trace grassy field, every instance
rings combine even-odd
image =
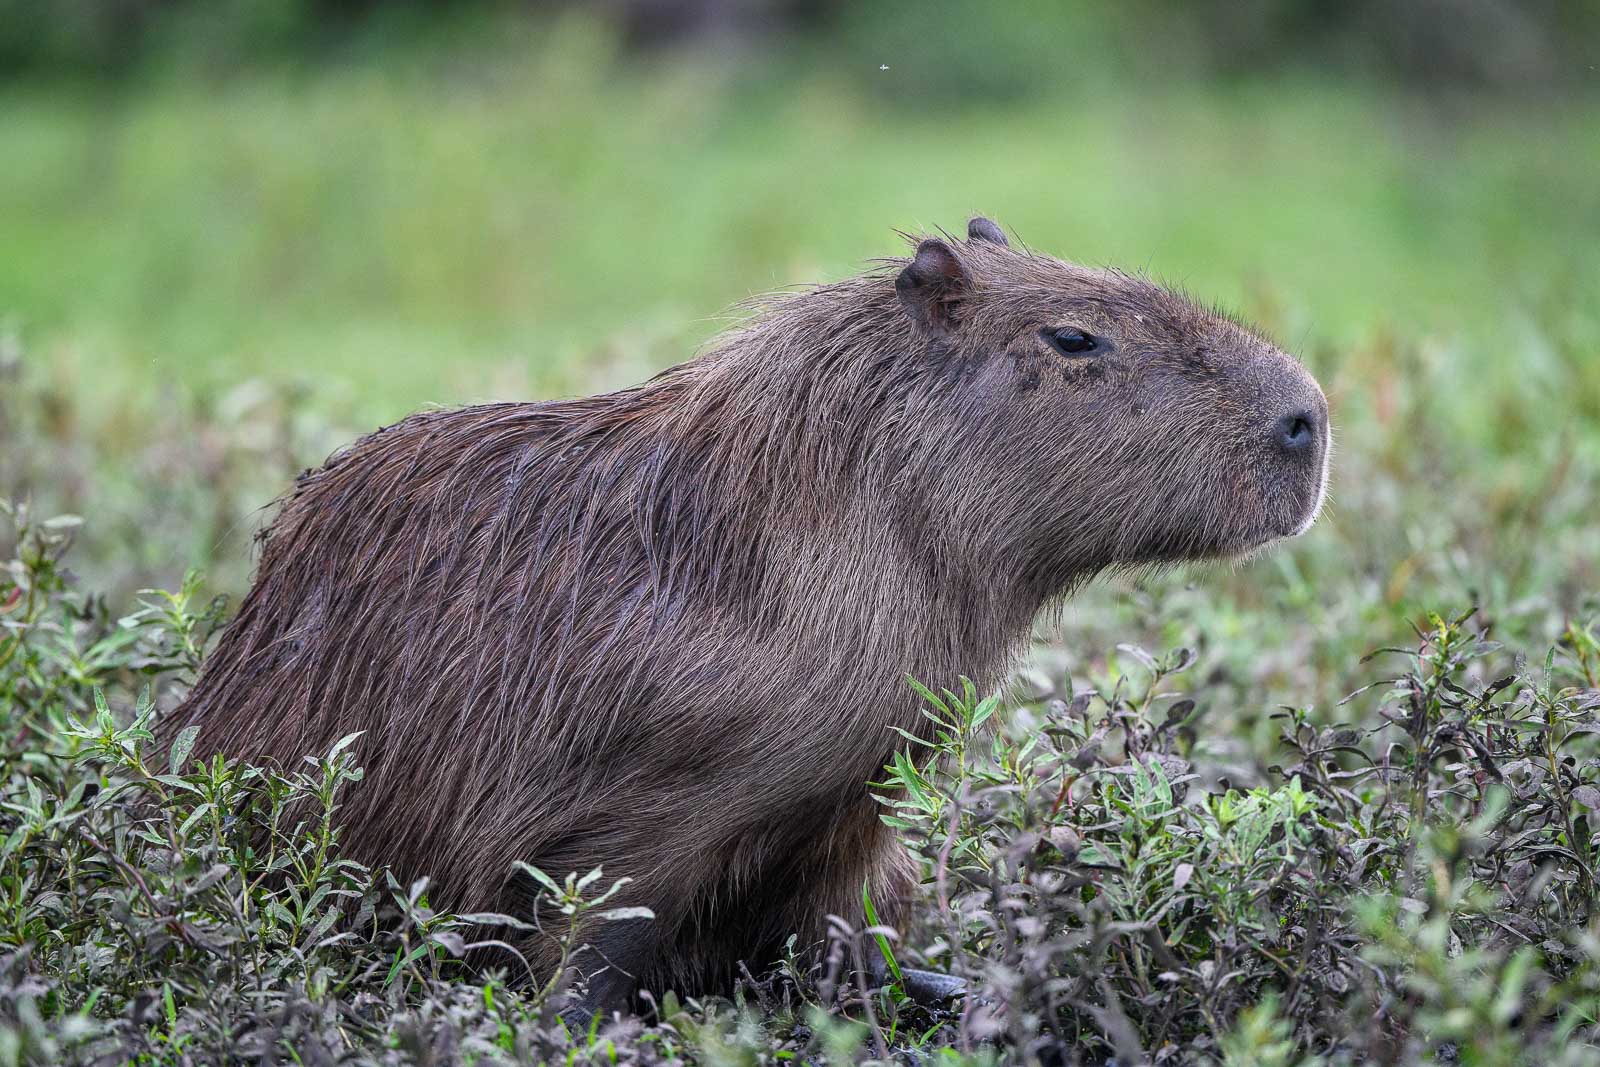
[[[1592,297],[1600,274],[1600,112],[1575,102],[1520,107],[1495,98],[1441,103],[1312,80],[1096,93],[963,108],[918,101],[825,67],[775,73],[724,60],[626,63],[599,26],[577,19],[487,52],[436,51],[306,71],[264,71],[212,84],[158,79],[121,92],[10,87],[0,108],[0,137],[14,162],[0,172],[0,308],[19,329],[26,373],[72,413],[71,479],[40,472],[29,486],[56,510],[97,511],[81,565],[103,586],[171,585],[194,564],[226,591],[242,588],[255,513],[293,474],[357,432],[427,404],[568,394],[621,386],[682,358],[736,315],[736,302],[774,287],[839,277],[905,247],[893,231],[959,227],[972,211],[990,212],[1032,245],[1075,259],[1142,269],[1251,316],[1303,358],[1328,388],[1338,441],[1331,514],[1315,536],[1235,582],[1249,618],[1259,617],[1261,573],[1290,572],[1309,626],[1390,636],[1447,589],[1451,604],[1550,596],[1566,612],[1593,583],[1592,528],[1580,509],[1600,443],[1600,323]],[[1370,585],[1352,608],[1332,587],[1359,574]]]
[[[744,991],[746,1014],[705,1004],[608,1038],[626,1062],[758,1063],[829,1052],[837,1062],[905,1043],[951,1061],[1070,1035],[1087,1063],[1188,1046],[1206,1063],[1521,1062],[1588,1062],[1600,1006],[1600,927],[1593,918],[1598,755],[1588,750],[1600,675],[1600,283],[1600,109],[1592,99],[1422,98],[1311,75],[1197,85],[1055,84],[1003,105],[918,96],[927,73],[719,57],[636,58],[581,18],[462,44],[202,80],[157,74],[111,87],[9,83],[0,101],[0,498],[33,501],[33,517],[0,536],[0,719],[9,734],[0,854],[0,947],[0,987],[35,1014],[0,1014],[0,1063],[49,1058],[88,1034],[172,1063],[248,1032],[265,1047],[364,1050],[406,1063],[447,1030],[478,1058],[569,1054],[540,999],[452,971],[453,925],[374,873],[328,866],[329,840],[282,829],[284,854],[303,858],[290,887],[268,885],[240,830],[206,829],[217,806],[261,787],[241,771],[160,780],[126,726],[141,681],[156,677],[156,707],[174,700],[203,648],[206,596],[245,588],[250,534],[295,472],[361,431],[427,404],[561,395],[618,387],[688,356],[754,292],[845,275],[904,246],[894,232],[958,227],[979,210],[1064,258],[1141,269],[1255,318],[1320,376],[1332,404],[1336,447],[1330,509],[1312,533],[1249,565],[1101,586],[1073,601],[1006,702],[1000,742],[978,740],[973,703],[952,705],[950,739],[920,789],[932,802],[897,815],[930,866],[953,848],[965,871],[960,922],[927,907],[905,950],[962,973],[1017,1011],[995,1029],[880,1001],[870,1023],[843,990],[790,1003],[769,984]],[[305,903],[321,887],[387,909],[391,922],[326,946],[305,939],[344,921]],[[292,797],[322,803],[357,783],[333,757],[240,818],[267,819]],[[1123,739],[1085,771],[1077,815],[1058,811],[1061,768],[1102,721]],[[142,585],[176,588],[190,566],[206,572],[185,603],[120,623]],[[1017,906],[1018,841],[1038,845],[1052,891]],[[87,785],[155,799],[143,838]],[[1007,798],[981,819],[959,811],[974,782]],[[1185,805],[1177,767],[1130,775],[1150,755],[1201,775]],[[1352,779],[1359,752],[1406,775]],[[1181,730],[1161,717],[1178,697],[1198,701]],[[1020,908],[1045,920],[1030,933],[994,919]],[[1415,653],[1399,665],[1362,656],[1395,644]],[[1053,723],[1044,757],[1027,738]],[[112,708],[93,723],[97,686]]]
[[[716,59],[665,66],[620,61],[599,28],[577,20],[491,56],[451,54],[201,83],[185,80],[102,93],[13,85],[0,100],[0,132],[10,161],[0,176],[0,305],[30,331],[36,352],[98,393],[174,385],[213,390],[253,377],[307,380],[371,418],[389,418],[425,403],[585,391],[622,382],[682,357],[751,292],[838,277],[903,246],[891,231],[960,226],[971,212],[987,211],[1034,245],[1074,259],[1146,270],[1258,318],[1330,375],[1348,346],[1385,331],[1409,338],[1457,337],[1478,366],[1550,374],[1521,341],[1552,306],[1572,305],[1600,271],[1600,251],[1580,236],[1600,231],[1600,117],[1572,104],[1515,109],[1491,99],[1445,106],[1317,82],[1116,90],[973,107],[927,106],[893,92],[893,68],[876,94],[826,66],[781,79]]]

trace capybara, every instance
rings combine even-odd
[[[583,962],[590,1009],[622,1004],[639,988],[704,993],[776,958],[791,933],[810,946],[825,939],[827,914],[860,920],[864,882],[888,922],[909,893],[915,873],[868,791],[903,738],[928,726],[907,676],[931,686],[1001,685],[1041,610],[1105,570],[1241,555],[1309,528],[1323,500],[1329,440],[1326,402],[1314,378],[1259,333],[1141,278],[1013,248],[992,221],[972,219],[966,239],[928,237],[909,259],[778,299],[696,357],[630,389],[575,399],[426,411],[362,438],[298,481],[264,534],[255,582],[163,737],[198,723],[197,752],[293,764],[353,732],[366,780],[349,792],[339,817],[345,851],[408,878],[429,875],[435,906],[531,916],[536,888],[512,864],[633,879],[609,906],[648,906],[655,919],[595,924]],[[536,969],[554,966],[550,940],[530,934],[518,945]]]

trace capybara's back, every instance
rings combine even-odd
[[[952,687],[962,674],[996,686],[1041,607],[1105,568],[1237,554],[1306,528],[1320,504],[1326,467],[1326,403],[1296,362],[1251,332],[1144,281],[1010,249],[993,224],[974,219],[967,241],[927,240],[897,272],[879,272],[787,297],[700,357],[621,393],[543,404],[505,404],[423,413],[362,439],[298,482],[266,534],[255,583],[165,736],[199,723],[197,750],[293,765],[353,732],[366,779],[343,802],[342,839],[355,857],[432,880],[434,903],[459,910],[519,912],[534,896],[512,862],[633,879],[616,903],[649,906],[656,918],[599,925],[587,967],[596,1005],[644,987],[699,992],[729,980],[740,961],[768,963],[791,934],[815,944],[829,914],[858,917],[864,880],[891,915],[912,874],[867,789],[907,731],[924,724],[905,676]],[[522,945],[535,967],[551,964],[545,940]]]

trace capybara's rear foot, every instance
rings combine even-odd
[[[954,976],[925,970],[901,968],[900,988],[913,1002],[930,1007],[936,1007],[967,994],[968,986],[964,979]],[[868,976],[873,986],[881,986],[889,980],[887,965],[881,955],[874,953],[868,967]]]
[[[569,1032],[576,1037],[588,1031],[598,1010],[597,1005],[588,994],[574,1000],[558,1012],[559,1018]]]
[[[954,976],[925,970],[902,969],[901,988],[912,1001],[925,1006],[938,1006],[967,995],[968,985],[964,979]]]

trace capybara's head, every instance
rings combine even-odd
[[[1299,363],[1249,327],[1137,276],[1075,265],[1010,246],[1000,228],[982,218],[971,220],[967,240],[926,238],[895,279],[899,304],[931,351],[949,357],[964,423],[960,444],[963,492],[991,498],[986,513],[997,528],[991,544],[1008,552],[1039,584],[1058,587],[1102,568],[1239,556],[1271,541],[1303,533],[1312,523],[1324,499],[1329,451],[1328,407],[1318,384]]]

